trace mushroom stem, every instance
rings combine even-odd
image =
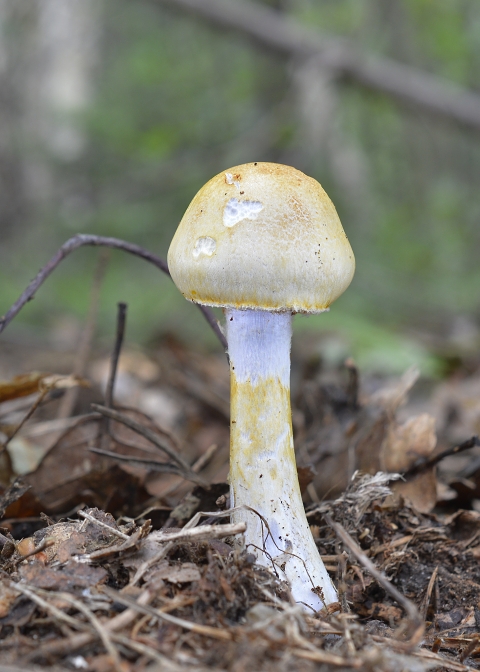
[[[259,513],[262,518],[247,509],[233,512],[232,522],[247,522],[245,542],[248,551],[255,554],[259,563],[271,568],[282,578],[289,581],[294,599],[316,611],[337,600],[337,593],[321,559],[309,528],[300,492],[293,443],[290,398],[290,351],[292,324],[292,312],[272,312],[261,310],[240,310],[228,308],[226,312],[227,335],[231,374],[231,414],[230,481],[232,506],[247,505]]]

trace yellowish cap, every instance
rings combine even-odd
[[[195,196],[178,227],[168,252],[168,265],[174,282],[187,299],[210,306],[313,313],[325,310],[350,285],[355,269],[354,255],[334,206],[319,183],[294,168],[278,164],[256,162],[233,167],[212,178]]]

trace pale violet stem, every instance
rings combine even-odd
[[[245,540],[248,550],[255,553],[259,563],[269,566],[290,583],[294,599],[315,611],[337,600],[337,593],[319,555],[306,518],[298,481],[293,443],[290,400],[290,352],[292,316],[290,312],[277,313],[266,311],[226,309],[226,323],[231,373],[231,431],[230,466],[231,506],[247,505],[260,514],[242,510],[232,514],[232,522],[247,521]],[[267,521],[267,529],[261,517]]]

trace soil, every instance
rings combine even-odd
[[[312,533],[339,592],[339,602],[313,615],[291,601],[288,586],[241,547],[241,534],[230,526],[228,512],[228,367],[222,354],[195,353],[169,337],[147,352],[124,348],[117,373],[112,418],[102,396],[110,358],[97,353],[80,379],[73,376],[75,353],[58,356],[48,347],[36,349],[6,341],[0,348],[0,426],[5,446],[0,462],[0,652],[2,669],[168,670],[379,670],[480,670],[480,449],[475,435],[480,425],[480,367],[460,365],[442,381],[417,381],[414,371],[396,379],[362,376],[353,363],[331,368],[311,354],[308,342],[294,352],[293,420],[300,480]],[[68,416],[61,412],[66,396],[75,394]]]

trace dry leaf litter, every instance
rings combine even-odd
[[[339,589],[339,602],[318,614],[306,614],[290,598],[288,587],[239,546],[243,527],[230,525],[228,511],[228,369],[223,357],[194,354],[167,338],[151,357],[134,350],[122,353],[113,408],[105,407],[102,392],[108,367],[105,359],[94,362],[85,380],[69,375],[69,364],[46,352],[36,356],[42,370],[62,370],[63,374],[34,373],[27,360],[16,368],[10,345],[0,358],[0,438],[4,447],[0,458],[0,571],[0,668],[7,670],[191,670],[276,670],[467,670],[480,668],[480,454],[476,435],[480,427],[479,376],[475,371],[449,379],[421,398],[415,396],[416,371],[408,371],[398,381],[362,381],[353,362],[328,373],[314,358],[297,361],[293,415],[300,478],[312,531],[322,556]],[[59,408],[66,390],[79,387],[73,417],[60,417]]]

